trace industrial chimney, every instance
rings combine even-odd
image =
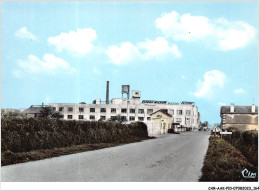
[[[109,104],[109,81],[107,81],[106,92],[106,104]]]

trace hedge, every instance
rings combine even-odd
[[[79,121],[72,121],[48,119],[39,119],[32,118],[28,119],[1,119],[1,134],[2,152],[6,151],[17,152],[27,152],[40,149],[48,149],[72,146],[72,145],[100,143],[107,143],[122,142],[133,139],[148,138],[147,128],[145,124],[141,122],[138,122],[127,125],[114,122],[101,122]]]

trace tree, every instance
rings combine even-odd
[[[50,106],[46,107],[43,107],[41,111],[41,117],[45,118],[47,119],[48,117],[56,119],[58,119],[62,118],[62,116],[59,112],[55,112],[52,107],[48,107]]]
[[[208,121],[206,121],[202,123],[202,127],[208,127],[209,124]]]

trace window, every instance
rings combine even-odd
[[[144,117],[138,117],[138,121],[143,121],[144,119]]]
[[[104,113],[106,112],[106,108],[101,108],[101,110],[100,111]]]
[[[56,107],[52,107],[52,111],[56,111]]]
[[[84,108],[80,107],[79,110],[79,112],[84,112]]]
[[[130,109],[130,113],[135,113],[135,109]]]
[[[176,118],[176,122],[180,122],[178,123],[182,122],[182,118]]]
[[[126,116],[121,116],[121,120],[123,121],[127,121],[127,120]]]
[[[106,116],[100,116],[101,121],[102,120],[106,120]]]
[[[138,113],[144,113],[144,109],[138,109]]]
[[[186,115],[190,116],[191,114],[191,110],[186,110]]]
[[[95,116],[94,115],[90,115],[90,120],[95,120]]]
[[[95,108],[90,108],[90,112],[95,112]]]
[[[172,118],[172,122],[174,122],[174,118]]]
[[[73,112],[73,108],[72,107],[68,107],[68,112]]]
[[[135,117],[134,116],[130,116],[129,119],[131,121],[135,121]]]
[[[80,120],[81,120],[85,117],[83,115],[79,115],[78,118]]]
[[[153,113],[153,109],[147,109],[147,114],[149,114]]]
[[[126,113],[127,111],[127,109],[126,108],[122,108],[121,111],[121,113]]]
[[[64,115],[60,115],[60,118],[63,119],[64,119]]]
[[[116,113],[116,108],[111,108],[111,113]]]
[[[169,108],[168,113],[173,115],[174,114],[174,110],[170,109]]]
[[[186,124],[190,124],[191,121],[190,118],[186,118]]]
[[[64,107],[59,107],[59,110],[60,112],[64,110]]]
[[[177,114],[180,115],[182,115],[182,110],[177,110]]]
[[[150,121],[151,119],[151,117],[147,117],[147,121]]]
[[[158,115],[155,117],[160,118],[162,117],[162,115]]]
[[[73,116],[72,115],[68,115],[67,118],[69,119],[73,119]]]

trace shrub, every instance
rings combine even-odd
[[[104,143],[123,142],[134,139],[144,139],[148,138],[147,128],[145,124],[140,122],[134,123],[127,125],[114,122],[103,122],[75,121],[70,121],[50,119],[39,119],[32,118],[28,119],[2,119],[1,124],[2,125],[1,132],[2,151],[19,152],[26,152],[41,149],[50,149],[82,144],[91,143]]]

